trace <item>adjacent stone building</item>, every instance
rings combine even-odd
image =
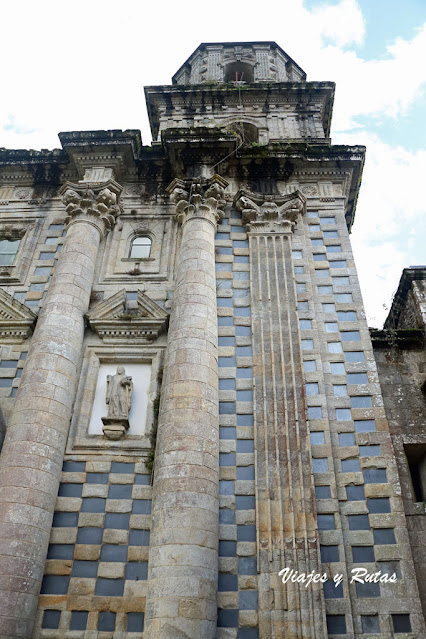
[[[307,82],[305,72],[274,42],[201,44],[174,76],[172,85],[145,88],[153,144],[143,147],[139,130],[60,133],[61,151],[0,151],[0,487],[0,638],[321,639],[328,637],[425,637],[424,533],[425,448],[424,407],[424,269],[406,270],[386,331],[369,334],[349,239],[364,161],[364,146],[333,146],[329,137],[334,91],[332,82]],[[397,576],[395,583],[352,582],[352,569]],[[296,572],[329,577],[324,583],[295,580]]]

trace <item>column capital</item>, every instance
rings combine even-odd
[[[298,216],[306,211],[306,198],[299,190],[287,195],[274,195],[256,194],[246,190],[240,190],[236,195],[233,202],[234,207],[241,212],[243,220],[247,225],[248,232],[260,234],[277,233],[293,233]]]
[[[115,224],[117,216],[121,213],[121,206],[119,200],[123,187],[113,180],[109,180],[102,183],[80,183],[76,184],[68,182],[62,186],[59,192],[62,197],[62,201],[66,208],[67,215],[65,222],[67,228],[70,224],[80,221],[84,221],[92,223],[100,230],[101,234],[108,233]]]
[[[223,208],[226,202],[223,197],[224,191],[228,184],[228,182],[216,173],[212,178],[206,179],[199,178],[187,180],[175,179],[166,189],[176,207],[177,217],[179,223],[184,224],[188,219],[195,218],[204,218],[216,227],[218,221],[223,215]]]

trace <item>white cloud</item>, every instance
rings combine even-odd
[[[343,0],[335,5],[323,5],[313,11],[311,19],[322,39],[328,38],[333,41],[337,47],[352,44],[362,44],[365,34],[365,22],[361,11],[356,0]]]
[[[426,151],[422,149],[417,151],[409,151],[401,147],[393,147],[380,140],[377,136],[363,132],[362,137],[367,147],[366,159],[351,241],[353,248],[368,318],[372,325],[379,326],[385,319],[390,306],[391,298],[397,287],[403,268],[415,264],[425,264],[424,249],[424,237],[426,237],[426,205],[421,193],[426,167]],[[352,134],[341,134],[336,141],[355,144],[359,141],[360,133]]]
[[[338,131],[350,129],[357,125],[357,117],[362,116],[390,117],[395,118],[404,115],[413,103],[426,90],[426,65],[417,62],[426,59],[426,22],[409,42],[400,38],[391,46],[386,48],[390,56],[386,59],[365,61],[353,51],[343,50],[336,46],[328,46],[320,50],[310,66],[310,77],[324,78],[324,68],[336,83],[335,116],[333,122],[333,129]]]

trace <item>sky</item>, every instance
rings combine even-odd
[[[132,0],[75,0],[71,3],[60,0],[23,0],[13,3],[3,1],[0,55],[3,62],[0,85],[0,147],[40,149],[61,148],[57,135],[60,131],[107,129],[141,129],[144,144],[152,143],[142,86],[171,84],[171,77],[201,42],[274,40],[306,71],[308,80],[337,82],[331,134],[333,144],[367,145],[366,161],[351,239],[370,327],[382,327],[404,267],[426,264],[426,198],[420,187],[426,177],[426,0],[273,0],[267,4],[250,0],[217,0],[211,5],[194,0],[147,2]]]

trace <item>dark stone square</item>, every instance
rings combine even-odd
[[[236,509],[239,510],[248,510],[255,509],[255,497],[253,496],[244,496],[246,495],[238,496],[240,495],[236,496]]]
[[[114,631],[115,629],[116,617],[116,613],[112,612],[99,612],[98,625],[98,631]]]
[[[321,545],[320,548],[321,556],[321,560],[323,563],[338,562],[339,560],[339,550],[337,545]]]
[[[45,629],[57,629],[59,626],[61,611],[59,610],[45,610],[43,615],[42,628]]]
[[[87,497],[83,499],[82,507],[80,512],[101,513],[105,513],[105,507],[106,499],[97,497]]]
[[[238,576],[234,574],[224,573],[219,573],[218,578],[218,591],[225,592],[238,591]]]
[[[146,580],[148,575],[148,562],[144,561],[139,562],[131,562],[127,563],[126,567],[125,578],[128,580]]]
[[[391,511],[390,502],[389,498],[371,498],[367,499],[368,512],[375,514],[390,513]]]
[[[218,609],[217,627],[232,628],[237,628],[239,620],[239,613],[238,609]]]
[[[236,541],[220,540],[219,543],[219,556],[228,557],[235,557],[236,555]]]
[[[54,513],[52,527],[76,527],[78,523],[78,519],[79,513],[77,512],[58,512],[58,511]]]
[[[346,489],[347,497],[348,501],[361,501],[365,499],[365,495],[364,486],[362,485],[357,485],[353,486],[347,486]]]
[[[88,472],[86,475],[86,482],[90,484],[107,484],[108,482],[108,473],[92,473]]]
[[[239,592],[239,610],[258,610],[258,591],[252,590],[244,590]]]
[[[100,596],[123,596],[125,579],[116,579],[98,578],[96,582],[95,589],[95,595]]]
[[[67,594],[69,585],[70,577],[63,575],[44,575],[41,587],[40,594],[48,594],[63,595]]]
[[[87,625],[88,613],[87,611],[73,611],[71,617],[70,630],[78,630],[82,631],[86,630]]]
[[[143,529],[132,529],[129,533],[129,546],[149,546],[150,540],[150,531]]]
[[[363,598],[380,597],[380,583],[356,583],[356,591],[357,597]]]
[[[327,630],[329,635],[346,634],[346,626],[345,615],[326,615],[327,626]]]
[[[134,468],[135,464],[133,463],[119,462],[112,462],[111,467],[111,473],[132,474],[134,474]]]
[[[343,584],[336,585],[333,581],[329,579],[323,584],[323,588],[324,594],[325,599],[332,599],[343,598]]]
[[[72,560],[74,553],[74,544],[50,544],[48,550],[47,559],[53,559]]]
[[[63,497],[81,497],[82,493],[82,489],[83,485],[76,483],[61,483],[59,487],[58,496]]]
[[[127,614],[127,632],[139,632],[139,633],[143,632],[144,626],[144,613],[131,612]]]
[[[100,561],[107,562],[127,562],[127,545],[116,545],[104,544],[101,549]]]
[[[375,561],[374,548],[373,546],[352,546],[353,561],[356,563],[372,563]]]
[[[235,524],[235,511],[230,509],[220,509],[219,512],[219,523],[222,524]]]
[[[151,514],[151,508],[152,504],[151,500],[138,499],[134,499],[133,501],[132,508],[132,513],[134,514],[138,514],[147,515]]]
[[[254,480],[255,478],[255,471],[254,466],[243,466],[241,467],[237,467],[237,480]]]
[[[374,529],[373,531],[374,543],[377,545],[396,544],[394,529],[390,528],[385,528],[381,529]]]
[[[129,514],[125,514],[107,513],[105,517],[105,523],[104,527],[114,529],[123,529],[128,530],[129,526],[129,522],[130,516]]]
[[[97,575],[98,562],[96,561],[74,560],[72,570],[72,577],[91,578],[95,578]]]
[[[410,618],[409,614],[392,614],[392,618],[394,633],[411,632],[411,627]]]
[[[256,557],[238,557],[238,575],[257,575],[257,561]]]
[[[256,525],[238,525],[237,528],[237,541],[256,541]]]
[[[378,615],[361,615],[362,630],[364,634],[373,633],[379,633],[380,629]]]
[[[86,462],[68,461],[64,461],[63,464],[62,470],[65,472],[85,472],[86,464]]]
[[[102,543],[103,529],[99,528],[86,527],[78,528],[77,537],[77,544],[93,544],[98,545]]]
[[[125,485],[119,484],[114,484],[109,486],[108,499],[131,499],[132,495],[132,485],[124,484]]]
[[[369,530],[370,528],[369,519],[368,515],[348,515],[349,529],[353,531],[358,530]]]

